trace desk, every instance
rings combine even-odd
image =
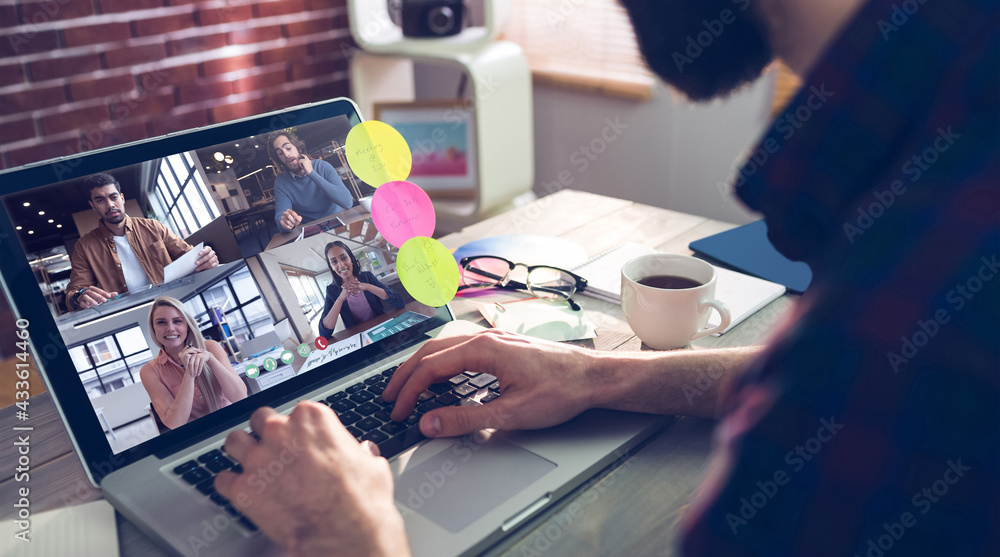
[[[637,449],[616,468],[599,475],[493,548],[487,555],[519,556],[541,554],[551,556],[644,555],[674,555],[675,524],[709,462],[712,421],[682,418]],[[595,254],[628,240],[668,252],[689,254],[689,242],[736,226],[709,219],[587,193],[564,190],[519,209],[476,224],[441,239],[452,250],[469,241],[493,235],[517,233],[554,235],[574,240]],[[31,399],[33,431],[32,458],[32,513],[64,505],[66,500],[82,502],[101,496],[89,486],[47,392]],[[630,331],[619,306],[584,296],[575,297],[600,330],[597,337],[577,344],[605,351],[640,350],[642,344]],[[696,347],[744,346],[763,342],[776,320],[788,311],[794,298],[786,294],[721,337],[708,337],[695,342]],[[153,543],[119,515],[118,520],[121,554],[127,557],[164,555]],[[0,446],[11,446],[15,406],[0,410]],[[459,317],[485,324],[471,300],[456,299],[451,306]],[[5,502],[12,499],[12,466],[4,468],[0,494]],[[11,507],[0,509],[1,519],[10,518]]]
[[[280,232],[272,237],[271,241],[266,246],[265,250],[271,250],[295,241],[304,228],[313,225],[323,223],[334,218],[339,218],[343,224],[348,227],[352,224],[360,222],[366,219],[371,218],[371,214],[359,205],[352,208],[330,216],[308,223],[303,223],[299,226],[288,232]]]

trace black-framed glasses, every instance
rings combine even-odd
[[[473,256],[463,258],[460,262],[462,284],[458,287],[459,291],[472,288],[501,288],[527,291],[538,298],[552,300],[566,300],[574,311],[580,311],[580,306],[570,298],[574,293],[582,291],[588,286],[586,279],[570,271],[556,267],[541,265],[529,266],[522,263],[515,263],[497,256]],[[512,280],[511,275],[516,267],[526,268],[526,274],[523,282]]]

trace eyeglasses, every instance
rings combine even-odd
[[[549,266],[531,266],[521,263],[514,263],[504,258],[493,256],[474,256],[464,258],[460,261],[462,284],[458,289],[460,291],[471,288],[497,288],[525,290],[538,298],[553,300],[566,300],[574,311],[580,311],[580,306],[570,298],[576,292],[585,290],[587,283],[586,279],[567,270]],[[523,282],[512,280],[511,273],[517,267],[524,267],[527,273]]]

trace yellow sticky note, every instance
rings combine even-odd
[[[411,152],[404,138],[394,128],[380,121],[367,121],[354,126],[347,136],[345,148],[348,163],[353,172],[366,183],[376,188],[388,182],[405,180],[409,176],[412,165],[412,157]]]
[[[396,270],[405,289],[418,301],[431,307],[440,307],[448,303],[456,294],[459,283],[459,270],[457,264],[448,249],[438,241],[428,237],[418,236],[406,241],[399,250],[396,261]]]

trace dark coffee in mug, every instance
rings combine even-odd
[[[640,284],[654,288],[667,289],[682,289],[695,288],[703,284],[690,278],[670,275],[653,275],[636,281]]]

